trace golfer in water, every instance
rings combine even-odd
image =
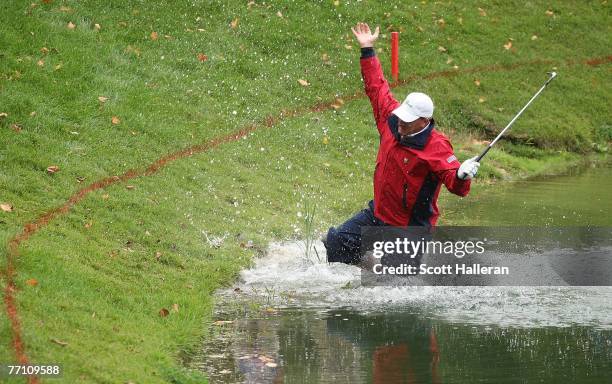
[[[418,226],[429,228],[435,226],[439,213],[437,201],[442,183],[451,192],[460,196],[466,196],[470,189],[470,179],[476,175],[479,166],[474,157],[460,164],[447,137],[435,129],[435,122],[433,118],[434,105],[430,97],[423,93],[417,92],[409,93],[403,103],[398,102],[391,93],[374,49],[374,44],[379,34],[379,27],[373,34],[366,23],[358,23],[352,30],[361,48],[360,65],[366,93],[370,100],[377,128],[381,137],[374,174],[374,200],[369,202],[368,207],[337,228],[330,228],[324,241],[328,261],[355,264],[360,262],[361,226],[391,226],[399,227]]]

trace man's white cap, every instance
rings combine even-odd
[[[394,114],[400,118],[403,122],[410,122],[414,121],[420,117],[431,118],[433,114],[434,107],[433,102],[429,96],[423,93],[418,92],[414,92],[409,94],[401,105],[392,112]]]

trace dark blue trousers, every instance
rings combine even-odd
[[[361,242],[361,226],[384,226],[386,224],[374,216],[374,202],[370,201],[367,208],[359,212],[343,224],[336,228],[330,228],[326,238],[323,242],[327,251],[327,262],[340,262],[348,264],[356,264],[360,262],[362,256],[360,252]]]

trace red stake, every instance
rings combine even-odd
[[[391,32],[391,67],[392,77],[397,83],[399,76],[399,32]]]

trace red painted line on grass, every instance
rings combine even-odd
[[[90,193],[116,183],[142,176],[150,176],[166,165],[171,162],[210,150],[222,144],[236,141],[261,128],[271,128],[284,119],[300,116],[312,112],[320,112],[334,108],[336,101],[329,102],[324,102],[308,107],[281,111],[277,116],[267,116],[260,124],[253,124],[232,133],[212,139],[206,142],[188,147],[179,151],[165,155],[141,170],[130,169],[121,175],[105,178],[95,182],[79,190],[68,198],[65,203],[44,213],[33,221],[27,223],[23,226],[22,231],[9,240],[8,244],[7,261],[4,276],[6,283],[4,294],[5,309],[11,325],[12,345],[17,361],[21,364],[28,364],[29,360],[26,353],[26,348],[22,338],[22,331],[16,303],[15,294],[17,287],[15,283],[16,271],[15,263],[19,255],[19,246],[55,218],[66,213],[75,205]],[[509,71],[526,66],[555,64],[550,60],[533,60],[533,61],[504,65],[497,65],[481,66],[463,69],[438,71],[423,75],[414,75],[391,84],[391,88],[407,84],[418,79],[425,80],[457,76],[472,73]],[[576,65],[583,65],[596,66],[612,62],[612,55],[578,61],[568,60],[564,63],[569,66]],[[342,98],[347,101],[358,99],[365,96],[364,92],[360,91]],[[28,383],[39,383],[39,377],[29,376]]]

